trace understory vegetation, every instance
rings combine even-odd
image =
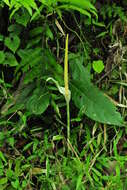
[[[127,190],[127,91],[127,1],[111,0],[1,0],[0,3],[0,190],[106,190]]]

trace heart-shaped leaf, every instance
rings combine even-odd
[[[20,44],[20,38],[16,35],[10,35],[10,36],[5,38],[5,44],[14,54],[18,48]]]
[[[96,60],[98,61],[93,61],[92,65],[95,72],[100,73],[102,72],[104,68],[104,64],[102,60]]]

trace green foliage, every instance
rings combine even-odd
[[[122,7],[118,6],[117,6],[114,2],[112,6],[111,6],[107,4],[108,5],[103,6],[101,10],[101,14],[102,14],[104,19],[106,19],[106,15],[107,16],[110,18],[114,18],[118,16],[122,21],[126,21],[126,17],[124,11],[124,9]]]
[[[1,20],[0,37],[0,106],[1,110],[0,125],[0,190],[11,190],[15,189],[20,190],[34,189],[47,190],[64,190],[77,189],[75,190],[98,189],[113,190],[117,189],[121,190],[127,187],[126,177],[127,173],[126,158],[127,139],[126,120],[127,114],[126,107],[126,78],[127,74],[126,57],[126,39],[127,35],[126,28],[126,22],[127,16],[124,8],[125,2],[120,3],[104,2],[93,0],[80,1],[78,0],[41,0],[37,1],[33,0],[4,0],[0,5],[0,16]],[[69,90],[70,109],[66,114],[66,104],[62,95],[65,96],[64,77],[64,66],[63,66],[65,51],[64,43],[66,34],[69,34]],[[66,137],[66,118],[70,110],[70,141]],[[6,19],[4,10],[8,13]],[[114,106],[117,105],[118,109]]]
[[[71,84],[72,98],[78,108],[81,110],[82,114],[84,113],[85,114],[92,119],[103,123],[118,125],[122,125],[122,119],[119,113],[117,112],[115,107],[107,97],[95,87],[92,84],[87,76],[87,73],[81,62],[82,59],[79,58],[72,60],[71,67],[72,72],[72,76],[73,80],[72,79]]]
[[[100,73],[104,70],[104,64],[102,60],[97,60],[99,61],[93,61],[92,65],[95,72]]]
[[[27,108],[31,113],[36,114],[42,114],[47,108],[49,104],[50,95],[49,95],[48,91],[45,90],[47,89],[41,88],[40,89],[38,88],[34,90],[32,95],[29,99],[26,105]]]
[[[5,38],[5,44],[14,54],[18,48],[20,44],[20,38],[17,36],[15,35],[14,37],[14,34],[10,36]]]
[[[15,54],[13,54],[9,52],[4,53],[2,50],[0,53],[1,61],[0,65],[1,64],[6,65],[8,65],[11,67],[19,65],[18,64],[18,63],[14,55]]]
[[[5,59],[5,55],[3,51],[0,51],[0,65]]]
[[[62,8],[66,9],[70,9],[79,11],[81,14],[85,14],[84,15],[89,17],[90,18],[91,18],[91,14],[87,11],[89,11],[95,15],[97,17],[96,9],[95,8],[91,3],[89,0],[85,1],[71,0],[62,0],[64,1],[59,0],[57,1],[65,4],[63,5],[62,5],[59,7],[57,8],[64,9]]]
[[[30,1],[25,0],[19,1],[15,0],[17,1],[10,0],[12,1],[6,0],[3,1],[8,5],[10,9],[14,9],[13,10],[10,17],[11,19],[12,17],[16,11],[17,11],[21,8],[24,7],[26,10],[27,8],[27,10],[32,17],[32,9],[35,9],[37,12],[38,10],[37,6],[34,0],[28,0]]]
[[[16,23],[23,25],[25,28],[30,20],[30,16],[27,10],[25,9],[21,9],[22,14],[21,12],[20,16],[18,12],[15,13],[13,18],[15,19]]]
[[[11,19],[13,16],[15,17],[18,22],[19,23],[24,25],[25,27],[27,23],[27,20],[28,22],[29,18],[26,13],[19,18],[19,16],[14,16],[14,14],[20,9],[25,8],[28,12],[31,17],[32,15],[34,16],[30,19],[33,20],[35,19],[37,15],[41,15],[41,10],[43,10],[44,6],[47,7],[47,8],[49,12],[53,12],[53,9],[57,11],[59,15],[61,9],[67,10],[66,9],[79,11],[80,13],[91,18],[91,14],[92,12],[94,14],[97,19],[97,16],[96,9],[93,5],[90,1],[91,0],[84,1],[86,2],[82,1],[81,2],[77,0],[63,0],[65,1],[58,0],[42,1],[40,0],[40,8],[38,9],[37,3],[33,0],[28,1],[24,0],[20,1],[21,2],[17,1],[10,0],[12,1],[6,0],[4,0],[4,4],[5,3],[10,7],[8,8],[13,9],[11,14],[10,17]],[[33,10],[37,11],[33,14]],[[62,5],[57,5],[59,3]],[[90,10],[91,13],[89,13]],[[25,18],[25,19],[22,18],[26,17]]]

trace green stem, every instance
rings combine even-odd
[[[66,101],[67,107],[67,140],[70,141],[70,110],[69,101]]]

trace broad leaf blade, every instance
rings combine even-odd
[[[7,52],[5,54],[5,59],[3,63],[3,65],[10,65],[8,66],[12,67],[18,66],[18,63],[14,55],[14,54]]]
[[[89,77],[87,79],[85,68],[81,63],[77,61],[78,62],[73,61],[75,62],[71,63],[71,67],[73,80],[71,81],[71,85],[72,99],[77,107],[80,109],[82,109],[84,113],[85,114],[90,118],[96,121],[103,123],[111,124],[116,125],[122,125],[123,121],[120,115],[116,110],[116,108],[110,100],[98,89],[91,83]],[[75,73],[78,72],[77,74]]]
[[[120,115],[116,110],[115,106],[112,103],[104,94],[91,84],[86,81],[73,80],[71,83],[72,98],[75,103],[75,104],[80,110],[81,108],[83,109],[85,114],[90,118],[96,121],[109,124],[118,125],[122,125],[122,119]]]
[[[95,72],[100,73],[104,70],[104,64],[102,60],[95,60],[97,61],[93,61],[92,65]]]
[[[26,108],[32,113],[38,115],[38,114],[42,114],[47,108],[49,104],[50,96],[48,92],[47,93],[46,89],[38,88],[34,90],[33,94],[28,101],[26,105]]]
[[[19,47],[20,43],[20,38],[16,35],[10,35],[10,36],[5,38],[5,44],[14,54]]]
[[[84,56],[79,55],[81,54],[76,54],[74,57],[74,54],[71,53],[69,56],[69,62],[70,64],[73,77],[73,79],[78,79],[79,81],[83,80],[84,82],[84,80],[90,83],[91,78],[90,73],[88,69],[89,68],[85,68],[85,70],[83,65],[82,65],[84,61]]]
[[[83,1],[75,0],[56,0],[59,2],[64,3],[64,6],[66,6],[67,4],[68,8],[72,9],[77,10],[83,14],[87,15],[89,18],[89,15],[87,11],[87,10],[91,12],[97,17],[96,10],[96,9],[92,3],[88,0],[81,0]],[[83,12],[84,11],[86,12]]]
[[[16,90],[12,96],[12,97],[8,99],[4,106],[2,107],[1,112],[2,115],[8,115],[17,111],[18,110],[24,109],[26,105],[26,104],[28,101],[31,94],[32,94],[35,87],[35,84],[33,83],[29,84],[24,86],[24,85],[23,83],[21,87],[20,85],[20,89]]]
[[[16,23],[18,23],[24,26],[25,27],[26,27],[30,19],[30,16],[27,10],[25,9],[22,10],[21,8],[22,14],[15,13],[14,17],[16,21]]]

